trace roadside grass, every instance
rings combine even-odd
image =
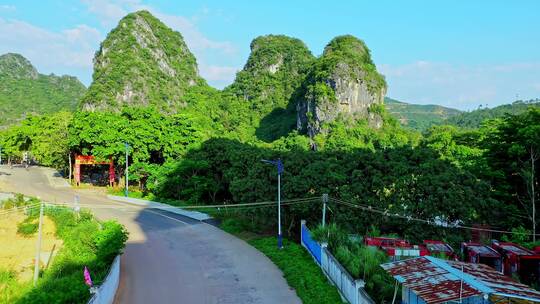
[[[294,288],[297,294],[304,304],[326,304],[343,303],[341,298],[336,288],[331,285],[319,267],[301,245],[295,243],[285,239],[283,241],[283,249],[277,249],[277,237],[264,237],[251,240],[248,243],[266,255],[282,271],[290,287]]]
[[[13,270],[0,269],[0,303],[14,303],[18,299],[31,288],[30,282],[23,283],[18,281],[17,274]]]
[[[128,235],[124,227],[115,221],[98,222],[91,213],[85,211],[75,214],[72,210],[62,207],[50,206],[45,208],[44,215],[54,223],[56,236],[63,241],[62,247],[52,260],[51,265],[47,268],[42,264],[37,286],[34,288],[31,281],[21,280],[16,272],[11,269],[0,269],[0,303],[86,303],[90,297],[89,288],[84,284],[83,271],[84,267],[87,266],[96,285],[101,284],[106,276],[113,260],[123,249]],[[31,223],[39,215],[39,208],[29,209],[28,217],[23,222]],[[20,233],[32,233],[33,227],[20,226],[29,230]]]

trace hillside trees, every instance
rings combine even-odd
[[[540,166],[539,162],[540,154],[540,108],[531,108],[525,113],[518,115],[508,114],[498,122],[497,127],[493,132],[488,133],[484,142],[487,149],[486,156],[492,172],[489,177],[498,187],[497,195],[505,201],[512,202],[519,209],[525,210],[525,214],[532,223],[532,230],[536,232],[536,205],[538,201],[538,186],[539,182],[538,173]]]
[[[318,152],[300,149],[278,151],[225,139],[209,139],[198,149],[192,150],[166,174],[167,178],[159,181],[157,189],[175,189],[156,192],[181,200],[190,200],[194,191],[199,191],[199,203],[222,201],[233,203],[275,200],[276,173],[259,160],[280,157],[286,166],[282,181],[283,199],[319,196],[326,193],[343,200],[418,218],[451,222],[475,223],[489,220],[489,214],[496,204],[489,196],[489,186],[471,174],[440,158],[438,154],[427,148],[400,147],[383,150],[353,149],[348,151],[328,151]],[[340,223],[350,230],[362,233],[372,224],[377,225],[388,231],[399,232],[414,239],[441,236],[441,229],[428,229],[421,223],[398,221],[342,206],[331,206],[332,212],[331,219]],[[319,203],[289,206],[285,216],[285,226],[298,224],[300,219],[319,221],[321,208]],[[275,210],[262,209],[244,212],[246,217],[263,225],[272,226]],[[210,185],[207,189],[197,188],[186,182],[188,176],[197,180],[204,180],[204,185]],[[205,164],[198,167],[194,164]]]
[[[44,75],[39,73],[26,58],[18,54],[9,53],[0,56],[0,126],[12,124],[25,118],[30,115],[53,113],[60,111],[74,111],[77,106],[78,99],[83,95],[86,90],[84,86],[77,78],[69,76]]]
[[[21,159],[23,151],[29,151],[37,162],[43,165],[62,169],[67,168],[67,164],[69,151],[67,130],[72,118],[72,114],[68,112],[59,112],[54,114],[37,116],[31,116],[25,119],[18,125],[12,127],[0,132],[0,142],[4,154],[12,159]]]

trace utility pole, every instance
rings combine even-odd
[[[128,197],[129,191],[128,187],[129,187],[128,167],[128,154],[129,146],[127,142],[125,144],[126,153],[125,156],[125,161],[126,165],[125,174],[126,181],[125,186],[125,197]]]
[[[282,161],[278,158],[276,161],[262,160],[262,162],[274,165],[277,167],[278,175],[278,248],[281,249],[283,248],[282,241],[281,217],[281,193],[280,189],[281,173],[282,175],[284,169]]]
[[[72,186],[72,165],[71,154],[69,151],[68,155],[69,163],[69,185]]]
[[[77,216],[77,219],[81,218],[80,217],[80,197],[79,195],[75,195],[74,200],[74,210]]]
[[[42,237],[42,233],[43,213],[43,203],[41,203],[40,208],[39,224],[38,233],[38,239],[36,249],[36,254],[34,272],[33,284],[34,288],[36,286],[39,274],[39,269],[40,253]]]
[[[326,217],[326,208],[328,201],[328,193],[327,195],[326,193],[322,195],[323,206],[322,215],[322,227],[325,227]]]

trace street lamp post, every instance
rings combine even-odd
[[[282,239],[281,218],[281,196],[280,185],[281,175],[283,172],[283,164],[280,158],[274,161],[266,160],[262,160],[262,162],[274,165],[277,167],[278,175],[278,248],[281,249],[283,248],[282,243]]]
[[[126,141],[125,146],[125,153],[126,151],[125,158],[126,167],[125,172],[125,177],[126,181],[125,186],[125,197],[128,197],[129,191],[128,189],[129,185],[128,165],[128,157],[129,145]]]

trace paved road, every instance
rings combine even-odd
[[[115,303],[166,303],[205,304],[282,303],[286,304],[301,303],[295,292],[289,288],[281,272],[269,259],[246,243],[210,225],[166,212],[141,208],[108,200],[105,195],[93,192],[60,187],[48,177],[51,173],[50,169],[32,167],[28,171],[23,168],[9,169],[5,166],[0,166],[0,191],[17,192],[39,197],[46,201],[62,203],[73,203],[75,194],[79,194],[82,205],[91,208],[99,219],[116,219],[127,227],[130,233],[130,237],[121,261],[121,280]]]

